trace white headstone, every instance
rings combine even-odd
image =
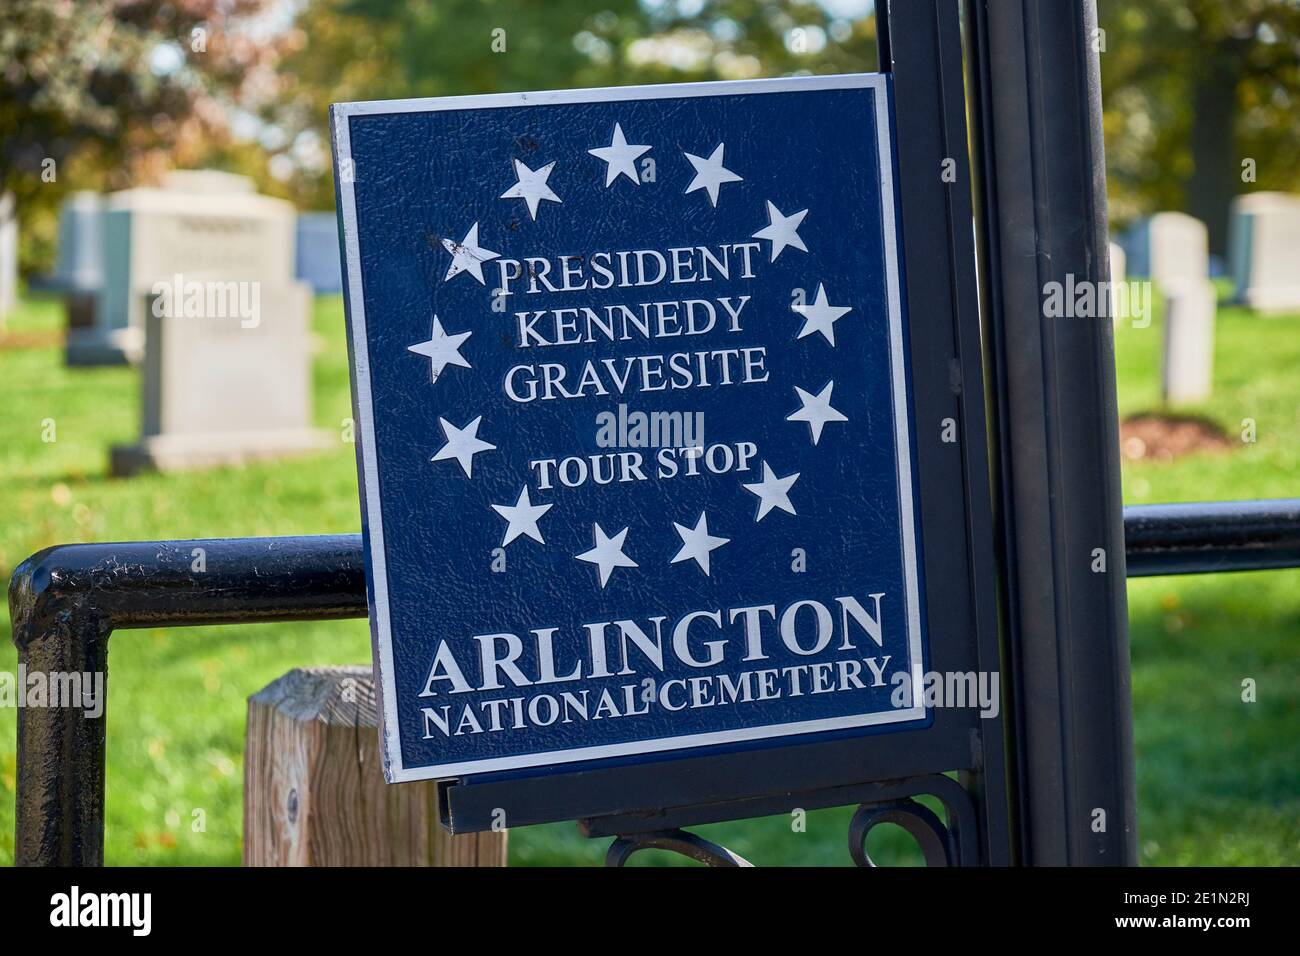
[[[1160,212],[1138,223],[1127,233],[1123,244],[1127,259],[1127,270],[1130,275],[1147,278],[1161,286],[1186,279],[1196,280],[1207,278],[1209,271],[1208,238],[1206,225],[1193,217],[1179,212]]]
[[[1238,300],[1252,308],[1264,312],[1300,311],[1300,195],[1271,192],[1258,192],[1237,197],[1231,206],[1229,241],[1230,270],[1236,285]]]
[[[12,193],[2,193],[0,197],[0,323],[4,320],[8,313],[18,304],[18,244],[19,234],[15,200]]]
[[[240,281],[216,273],[195,273],[173,289],[145,297],[147,344],[143,370],[143,426],[139,443],[112,449],[112,471],[120,475],[145,470],[169,471],[236,464],[323,449],[338,442],[332,434],[311,428],[311,355],[313,347],[309,324],[312,292],[304,283]]]
[[[1109,242],[1109,249],[1111,318],[1116,322],[1121,318],[1122,305],[1127,302],[1128,297],[1121,290],[1126,280],[1126,256],[1122,247],[1117,242]]]
[[[1209,398],[1212,390],[1216,293],[1213,283],[1207,279],[1189,280],[1170,283],[1166,289],[1165,324],[1163,348],[1162,393],[1166,404],[1173,405],[1201,402]]]
[[[342,287],[342,274],[337,219],[334,213],[310,212],[299,214],[297,221],[296,254],[297,258],[296,272],[297,278],[310,284],[318,294],[340,292]]]
[[[252,179],[242,175],[216,170],[173,170],[164,175],[162,184],[164,189],[181,192],[220,195],[243,194],[256,195],[256,185]]]
[[[139,360],[143,353],[146,297],[158,282],[171,283],[175,276],[214,272],[230,279],[278,284],[294,280],[294,208],[285,201],[255,194],[243,188],[244,178],[204,171],[187,171],[183,177],[168,179],[174,188],[136,188],[104,196],[101,232],[104,273],[93,328],[69,333],[68,364],[100,364]],[[231,185],[234,191],[212,191],[219,182]],[[181,184],[193,184],[198,191],[181,191]]]

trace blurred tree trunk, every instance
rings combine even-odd
[[[1228,38],[1203,51],[1204,55],[1195,77],[1192,101],[1192,125],[1189,143],[1193,167],[1187,186],[1187,212],[1206,223],[1208,229],[1210,253],[1226,254],[1229,204],[1239,191],[1241,169],[1236,144],[1236,126],[1239,85],[1244,69],[1242,45]]]

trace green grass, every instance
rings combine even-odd
[[[1246,575],[1135,580],[1129,588],[1142,855],[1147,864],[1300,864],[1300,570]],[[359,523],[352,445],[312,458],[240,469],[118,480],[107,477],[108,449],[138,434],[138,373],[124,368],[67,371],[57,346],[0,348],[7,414],[0,417],[0,567],[6,579],[18,560],[56,542],[356,531]],[[107,793],[107,860],[112,864],[237,864],[239,859],[245,698],[293,666],[364,662],[370,657],[365,621],[121,632],[113,638]],[[1244,419],[1254,419],[1257,439],[1226,455],[1194,455],[1170,464],[1126,464],[1125,495],[1130,503],[1300,495],[1300,316],[1267,320],[1227,307],[1219,312],[1215,398],[1198,410],[1237,437]],[[801,833],[785,817],[703,827],[699,832],[762,864],[847,864],[846,832],[849,810],[811,812]],[[315,389],[317,424],[337,431],[350,413],[341,302],[332,297],[317,302]],[[1158,407],[1159,320],[1146,329],[1120,327],[1117,342],[1121,408],[1125,414]],[[607,841],[585,841],[568,824],[516,830],[511,835],[512,863],[545,865],[599,862]],[[0,708],[0,863],[12,863],[16,710]],[[61,310],[50,300],[28,299],[8,325],[28,337],[60,330]],[[872,850],[898,862],[915,863],[917,854],[898,833],[873,834]],[[6,615],[0,615],[0,671],[16,668]],[[1258,701],[1243,704],[1240,687],[1246,677],[1256,682]],[[55,442],[42,441],[53,419]]]
[[[1139,806],[1139,830],[1143,863],[1167,865],[1295,865],[1300,862],[1300,569],[1245,574],[1132,580],[1128,587]],[[1234,450],[1225,454],[1195,454],[1171,463],[1126,462],[1123,475],[1125,503],[1300,497],[1300,315],[1266,318],[1226,304],[1217,313],[1214,394],[1205,404],[1179,410],[1214,420],[1234,441]],[[1162,329],[1159,311],[1148,329],[1122,323],[1116,331],[1120,416],[1159,409],[1159,366]],[[1243,702],[1243,680],[1255,681],[1256,702]]]

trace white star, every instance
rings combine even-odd
[[[428,341],[409,346],[408,351],[428,357],[431,363],[430,374],[430,381],[435,383],[447,365],[452,365],[469,368],[470,364],[459,352],[460,347],[473,333],[469,331],[448,335],[444,330],[436,313],[433,320],[431,337]]]
[[[439,422],[443,429],[448,441],[430,460],[434,462],[454,458],[459,462],[467,477],[472,477],[472,468],[473,456],[480,452],[496,449],[496,446],[477,438],[477,432],[482,416],[479,416],[462,428],[457,428],[444,419],[439,418]]]
[[[501,547],[505,547],[522,534],[527,536],[540,543],[545,543],[538,526],[538,521],[552,506],[551,504],[533,505],[530,500],[528,487],[526,485],[521,491],[519,498],[514,506],[492,504],[492,508],[509,522]]]
[[[720,185],[724,183],[744,181],[742,177],[722,166],[725,143],[720,143],[707,159],[688,153],[683,153],[695,169],[695,177],[685,191],[687,194],[699,189],[705,189],[713,206],[717,206]]]
[[[637,186],[640,182],[633,161],[652,148],[647,145],[631,145],[627,143],[620,125],[616,123],[610,147],[589,148],[588,152],[607,163],[605,186],[608,187],[617,179],[620,174],[625,175]]]
[[[853,307],[838,307],[829,305],[823,283],[819,283],[814,301],[811,305],[806,303],[792,306],[792,310],[803,315],[806,322],[796,338],[802,338],[819,331],[833,347],[835,343],[833,324],[851,311]]]
[[[561,203],[562,201],[547,184],[548,177],[556,164],[552,162],[534,171],[516,158],[513,165],[518,182],[499,197],[503,199],[518,198],[525,199],[532,219],[536,221],[539,204],[543,200]]]
[[[761,521],[770,510],[775,507],[792,514],[797,514],[789,498],[789,491],[799,477],[799,473],[795,473],[783,478],[777,478],[766,461],[762,463],[763,473],[763,481],[756,483],[743,484],[743,487],[757,495],[760,499],[756,522]]]
[[[787,417],[787,421],[805,421],[810,425],[813,445],[817,445],[824,424],[831,422],[847,422],[848,418],[829,404],[834,382],[830,380],[819,394],[814,395],[796,386],[795,390],[802,403],[802,407]]]
[[[599,524],[593,523],[595,548],[577,555],[575,559],[599,565],[600,586],[604,589],[614,567],[638,567],[637,563],[622,551],[628,531],[627,527],[611,538],[606,536]]]
[[[459,243],[445,238],[441,239],[441,244],[454,257],[443,280],[449,280],[462,272],[467,272],[473,275],[480,283],[485,285],[482,269],[483,263],[499,257],[499,253],[489,250],[478,245],[478,235],[479,223],[475,222],[466,235],[465,239]]]
[[[808,250],[796,231],[809,211],[805,209],[785,217],[769,199],[766,203],[769,219],[769,225],[753,234],[753,238],[767,239],[772,243],[770,261],[774,261],[787,245],[805,252]]]
[[[694,559],[707,577],[710,573],[710,552],[724,544],[728,543],[731,539],[709,535],[706,513],[702,511],[694,529],[688,528],[675,522],[673,524],[683,543],[682,547],[670,563],[674,563]]]

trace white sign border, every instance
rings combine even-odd
[[[892,161],[892,135],[886,75],[877,73],[619,87],[342,103],[333,107],[331,117],[337,168],[346,161],[351,168],[350,121],[353,116],[567,104],[844,89],[871,89],[875,92],[890,335],[890,357],[903,546],[908,642],[914,700],[919,700],[923,668],[906,373],[902,327]],[[362,494],[369,536],[372,600],[372,642],[379,661],[386,780],[395,783],[535,767],[918,720],[926,716],[924,705],[897,710],[556,751],[409,768],[403,765],[393,666],[386,563],[370,380],[370,365],[353,176],[339,183],[360,439]]]

